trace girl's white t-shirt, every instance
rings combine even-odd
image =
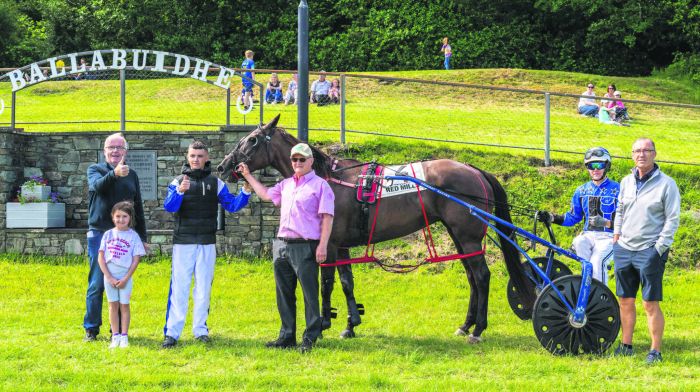
[[[130,268],[134,256],[142,256],[146,254],[143,244],[138,234],[132,229],[125,231],[120,231],[114,228],[104,233],[102,238],[99,251],[103,251],[106,263],[113,263],[122,267]]]

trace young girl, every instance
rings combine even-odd
[[[329,90],[329,97],[332,103],[337,104],[340,102],[340,83],[339,79],[333,79],[332,82],[331,87]]]
[[[282,85],[276,73],[272,73],[269,81],[267,84],[265,95],[265,99],[268,104],[273,103],[275,104],[283,101],[282,89]]]
[[[105,290],[109,305],[109,311],[110,325],[113,332],[110,348],[122,347],[128,347],[128,330],[130,322],[130,308],[129,304],[133,285],[132,276],[138,265],[141,256],[146,254],[143,244],[139,236],[132,228],[134,224],[133,218],[135,214],[133,203],[124,201],[114,205],[111,212],[112,220],[116,227],[104,233],[99,249],[98,262],[103,273]],[[121,309],[121,329],[119,323],[119,313]]]
[[[452,55],[452,51],[451,47],[449,43],[448,37],[444,37],[442,43],[443,41],[443,44],[441,48],[441,52],[443,52],[445,57],[444,62],[444,68],[447,70],[451,69],[450,68],[450,60]]]

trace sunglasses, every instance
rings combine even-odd
[[[589,85],[586,87],[590,88],[594,88],[594,86],[593,85]]]
[[[298,157],[294,157],[290,159],[292,160],[290,161],[297,163],[295,162],[305,163],[307,159],[308,158],[303,157],[297,158]]]
[[[586,164],[586,167],[590,170],[600,170],[605,169],[606,165],[606,163],[604,162],[590,162]]]

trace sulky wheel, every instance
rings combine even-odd
[[[533,314],[533,325],[536,336],[544,348],[556,355],[571,354],[575,355],[587,353],[594,354],[602,354],[614,343],[620,329],[620,310],[617,300],[609,288],[593,278],[584,321],[579,325],[572,320],[570,312],[550,285],[544,288],[535,303]],[[560,277],[552,283],[559,290],[571,305],[575,308],[582,281],[581,275]]]
[[[507,298],[510,306],[514,313],[522,320],[528,320],[532,318],[531,309],[529,312],[524,305],[520,294],[509,278],[507,286]],[[572,271],[565,264],[558,260],[553,259],[552,265],[549,277],[551,281],[563,276],[571,275]],[[523,264],[524,271],[531,276],[540,284],[542,280],[538,274],[533,269],[529,262],[525,261]],[[533,258],[533,260],[541,270],[546,271],[548,260],[546,257],[539,257],[537,258]]]

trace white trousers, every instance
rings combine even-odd
[[[593,278],[598,280],[607,285],[608,278],[607,267],[609,262],[612,258],[613,250],[612,239],[613,233],[591,231],[586,231],[574,238],[572,247],[578,256],[590,261],[593,267]]]
[[[194,273],[195,284],[193,291],[193,333],[195,337],[210,334],[206,323],[209,312],[211,291],[213,278],[216,254],[215,244],[204,245],[176,244],[173,247],[170,289],[166,314],[166,322],[164,330],[164,334],[178,340],[183,330],[186,318],[191,281]]]

